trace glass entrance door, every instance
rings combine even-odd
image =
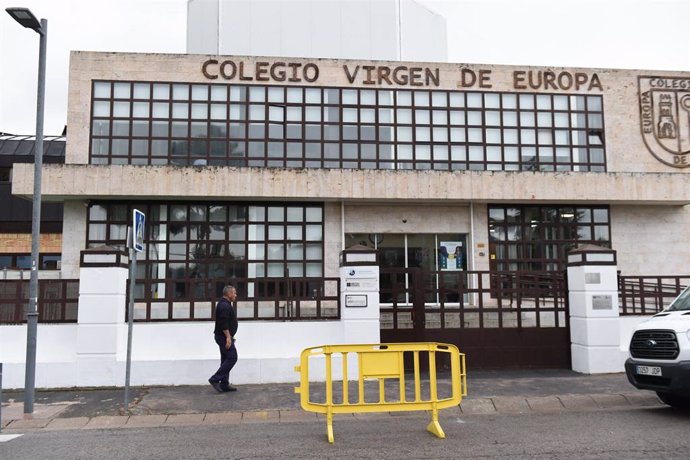
[[[392,268],[405,269],[417,268],[425,272],[446,271],[450,272],[467,270],[467,234],[382,234],[346,234],[346,247],[357,245],[367,246],[379,250],[380,269]],[[380,300],[381,304],[390,304],[395,300],[390,296],[397,295],[395,301],[409,305],[412,301],[409,294],[411,280],[409,276],[401,272],[396,279],[381,277],[381,289],[388,292],[382,292]],[[438,304],[439,299],[433,294],[425,295],[424,303],[432,305]],[[404,283],[404,289],[395,290],[391,291],[390,283]],[[425,277],[429,282],[438,283],[438,278],[433,277]],[[435,292],[437,289],[428,289],[427,291]]]

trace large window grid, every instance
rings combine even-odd
[[[509,271],[552,271],[565,269],[567,252],[582,244],[593,244],[605,247],[611,247],[609,208],[605,206],[596,207],[576,206],[508,206],[490,205],[488,209],[489,215],[490,265],[492,270]]]
[[[316,87],[93,81],[90,159],[92,164],[191,165],[314,168],[547,171],[606,171],[602,96],[531,93],[390,90]]]
[[[164,280],[158,285],[152,285],[155,292],[143,293],[143,284],[137,283],[136,298],[166,298],[178,301],[193,300],[209,300],[204,283],[189,283],[190,279],[206,280],[224,278],[228,281],[235,279],[298,278],[319,278],[323,276],[323,207],[318,204],[247,204],[170,203],[149,205],[127,203],[94,202],[89,206],[87,237],[87,247],[107,245],[125,248],[126,228],[131,222],[132,209],[136,207],[147,215],[145,242],[147,251],[141,255],[137,265],[137,280],[154,279]],[[254,285],[248,282],[247,292],[241,293],[249,298],[254,297]]]

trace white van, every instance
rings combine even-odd
[[[629,346],[630,357],[625,364],[626,373],[630,382],[637,388],[655,391],[662,401],[671,406],[686,409],[690,408],[690,287],[688,287],[673,301],[669,307],[638,325],[635,330]]]

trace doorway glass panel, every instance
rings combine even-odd
[[[467,234],[369,234],[353,233],[344,235],[347,248],[357,245],[377,249],[379,253],[380,266],[382,270],[394,268],[404,269],[409,268],[418,268],[425,272],[447,271],[451,273],[467,269]],[[381,275],[380,286],[381,291],[380,300],[381,304],[390,304],[397,300],[399,305],[410,303],[410,276],[405,273]],[[436,273],[424,276],[424,301],[428,304],[438,304],[439,300],[434,293],[437,289],[439,280]],[[456,277],[449,278],[460,279]]]

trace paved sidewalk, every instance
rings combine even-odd
[[[138,387],[131,390],[133,402],[129,413],[123,414],[123,388],[55,390],[36,391],[34,414],[23,415],[22,391],[3,391],[2,416],[3,434],[40,430],[115,429],[195,425],[314,422],[321,416],[300,410],[299,397],[294,391],[295,383],[286,384],[238,385],[239,392],[219,394],[208,385],[197,386]],[[663,406],[654,393],[637,390],[629,384],[624,374],[583,375],[568,371],[509,371],[483,372],[477,371],[468,378],[468,396],[463,399],[460,407],[440,411],[441,418],[481,415],[500,415],[624,409]],[[324,384],[314,383],[311,388],[313,402],[326,400],[323,393]],[[352,414],[357,417],[421,416],[419,413]],[[443,378],[439,380],[439,396],[450,395],[450,382]],[[340,397],[338,385],[334,385],[334,400],[338,401]]]

